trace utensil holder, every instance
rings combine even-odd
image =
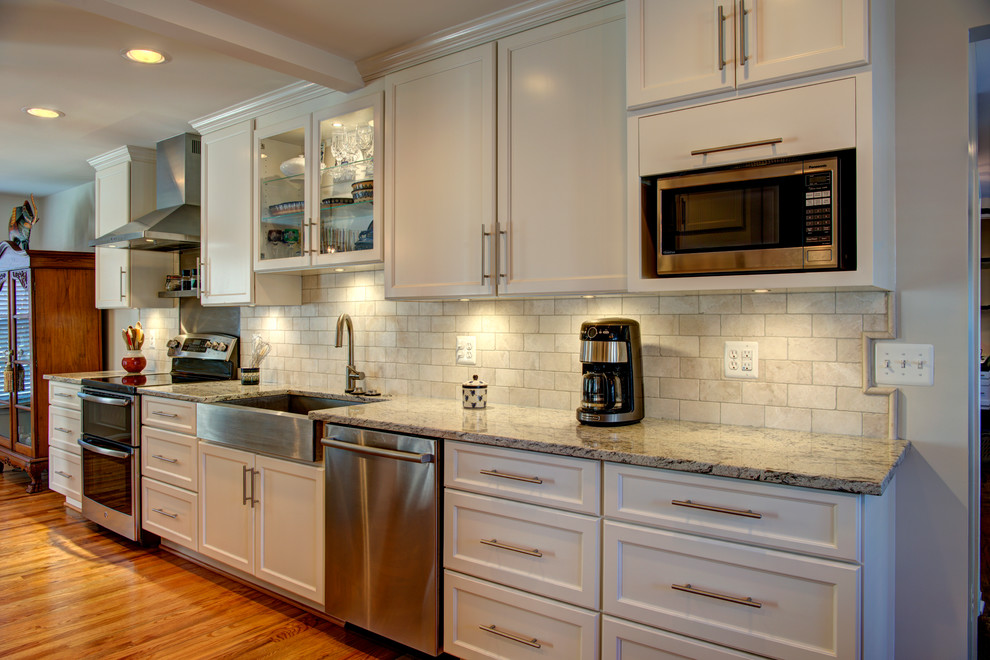
[[[127,350],[121,361],[121,364],[124,370],[130,373],[139,373],[147,366],[147,360],[140,350]]]
[[[245,367],[240,369],[241,384],[246,385],[258,385],[260,381],[260,367]]]

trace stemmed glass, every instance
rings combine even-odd
[[[372,176],[373,162],[372,164],[373,152],[373,141],[374,137],[373,126],[366,124],[361,124],[356,129],[357,146],[363,154],[365,171],[364,176],[368,177]]]
[[[332,155],[336,161],[336,165],[334,178],[344,180],[344,175],[346,168],[342,167],[348,161],[350,153],[347,142],[347,133],[342,129],[335,129],[331,134],[330,147]]]

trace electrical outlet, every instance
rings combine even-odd
[[[758,375],[758,342],[726,341],[725,345],[724,362],[724,377],[734,379],[756,379]]]
[[[934,382],[934,352],[933,345],[904,344],[892,342],[876,342],[875,347],[874,380],[879,385],[911,385],[932,386]]]
[[[476,365],[476,336],[458,336],[456,347],[456,364],[461,365]]]

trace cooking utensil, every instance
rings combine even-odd
[[[264,341],[260,335],[255,335],[251,361],[251,368],[259,368],[261,363],[270,352],[271,346],[268,342]]]

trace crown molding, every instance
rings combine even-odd
[[[205,116],[189,121],[190,125],[201,134],[212,132],[232,125],[242,121],[252,119],[264,114],[329,94],[335,91],[321,85],[306,81],[299,81]]]
[[[620,0],[533,0],[433,34],[404,46],[369,57],[357,62],[358,71],[366,83],[391,73],[411,66],[545,24],[600,7],[615,3]]]
[[[101,170],[121,163],[130,162],[146,162],[155,163],[156,159],[156,149],[126,145],[103,154],[94,157],[87,160],[87,163],[97,170]]]

